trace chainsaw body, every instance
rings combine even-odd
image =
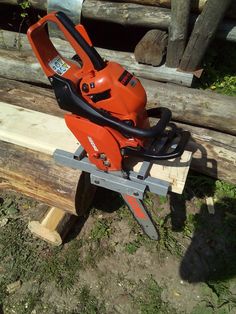
[[[131,155],[154,160],[174,158],[181,155],[189,136],[188,132],[178,132],[174,124],[169,124],[171,113],[167,108],[158,108],[146,110],[146,104],[147,100],[146,93],[139,80],[117,63],[103,60],[92,45],[88,35],[82,25],[75,26],[63,12],[53,12],[44,17],[29,29],[27,34],[34,52],[53,87],[59,106],[70,113],[65,115],[65,120],[68,127],[84,148],[91,163],[95,164],[98,169],[105,171],[122,171],[123,160]],[[55,22],[77,54],[72,59],[67,59],[60,55],[52,43],[48,34],[46,26],[47,22]],[[149,117],[158,118],[156,126],[150,127]],[[174,142],[178,137],[178,143]]]

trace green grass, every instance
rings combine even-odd
[[[141,296],[136,298],[135,301],[139,306],[141,314],[165,314],[169,313],[173,314],[177,313],[175,309],[168,303],[162,300],[162,296],[163,288],[159,286],[157,282],[151,277],[142,282],[138,285],[137,289],[142,292]]]
[[[208,50],[203,62],[204,73],[201,77],[199,87],[204,88],[204,89],[209,88],[219,93],[232,96],[236,96],[236,44],[227,42],[215,41]]]

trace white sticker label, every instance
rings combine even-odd
[[[58,75],[62,75],[67,72],[70,68],[70,66],[59,56],[56,57],[48,63],[52,70],[54,70]]]

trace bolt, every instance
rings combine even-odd
[[[134,192],[133,195],[135,196],[139,196],[139,193],[138,192]]]
[[[100,159],[102,160],[106,160],[107,159],[106,155],[102,153],[101,155],[100,153]]]
[[[103,164],[108,167],[112,166],[111,165],[109,161],[104,161]]]
[[[99,180],[95,180],[94,183],[96,184],[100,184],[100,181]]]

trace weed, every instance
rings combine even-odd
[[[228,286],[228,283],[220,281],[216,282],[209,282],[207,283],[208,289],[205,288],[205,292],[206,296],[201,302],[201,303],[194,308],[191,314],[206,313],[212,314],[217,313],[221,314],[234,313],[230,311],[232,311],[236,309],[236,295],[233,295],[230,290]]]
[[[103,219],[101,220],[97,220],[92,230],[91,231],[91,239],[97,241],[99,241],[104,238],[108,238],[110,234],[111,230],[110,228],[110,224],[107,220]]]
[[[100,314],[105,314],[106,312],[105,306],[103,302],[99,302],[97,298],[91,294],[91,293],[88,287],[86,286],[84,286],[81,290],[79,296],[79,303],[77,308],[76,311],[72,312],[75,314],[77,313],[90,314],[97,314],[102,313]]]
[[[140,246],[140,242],[138,241],[132,241],[134,242],[130,242],[125,245],[125,251],[129,253],[130,254],[134,254]]]
[[[135,299],[135,303],[136,302],[139,304],[140,308],[140,312],[143,314],[164,314],[169,313],[173,314],[176,313],[176,310],[166,302],[163,301],[161,296],[163,289],[163,288],[159,286],[157,282],[151,277],[144,281],[145,282],[140,282],[139,287],[139,289],[143,292],[142,295]]]
[[[223,45],[219,45],[217,41],[212,44],[205,57],[204,64],[205,71],[200,81],[200,88],[209,88],[217,92],[229,95],[236,96],[236,78],[235,74],[236,64],[236,47],[234,43],[224,43]]]

